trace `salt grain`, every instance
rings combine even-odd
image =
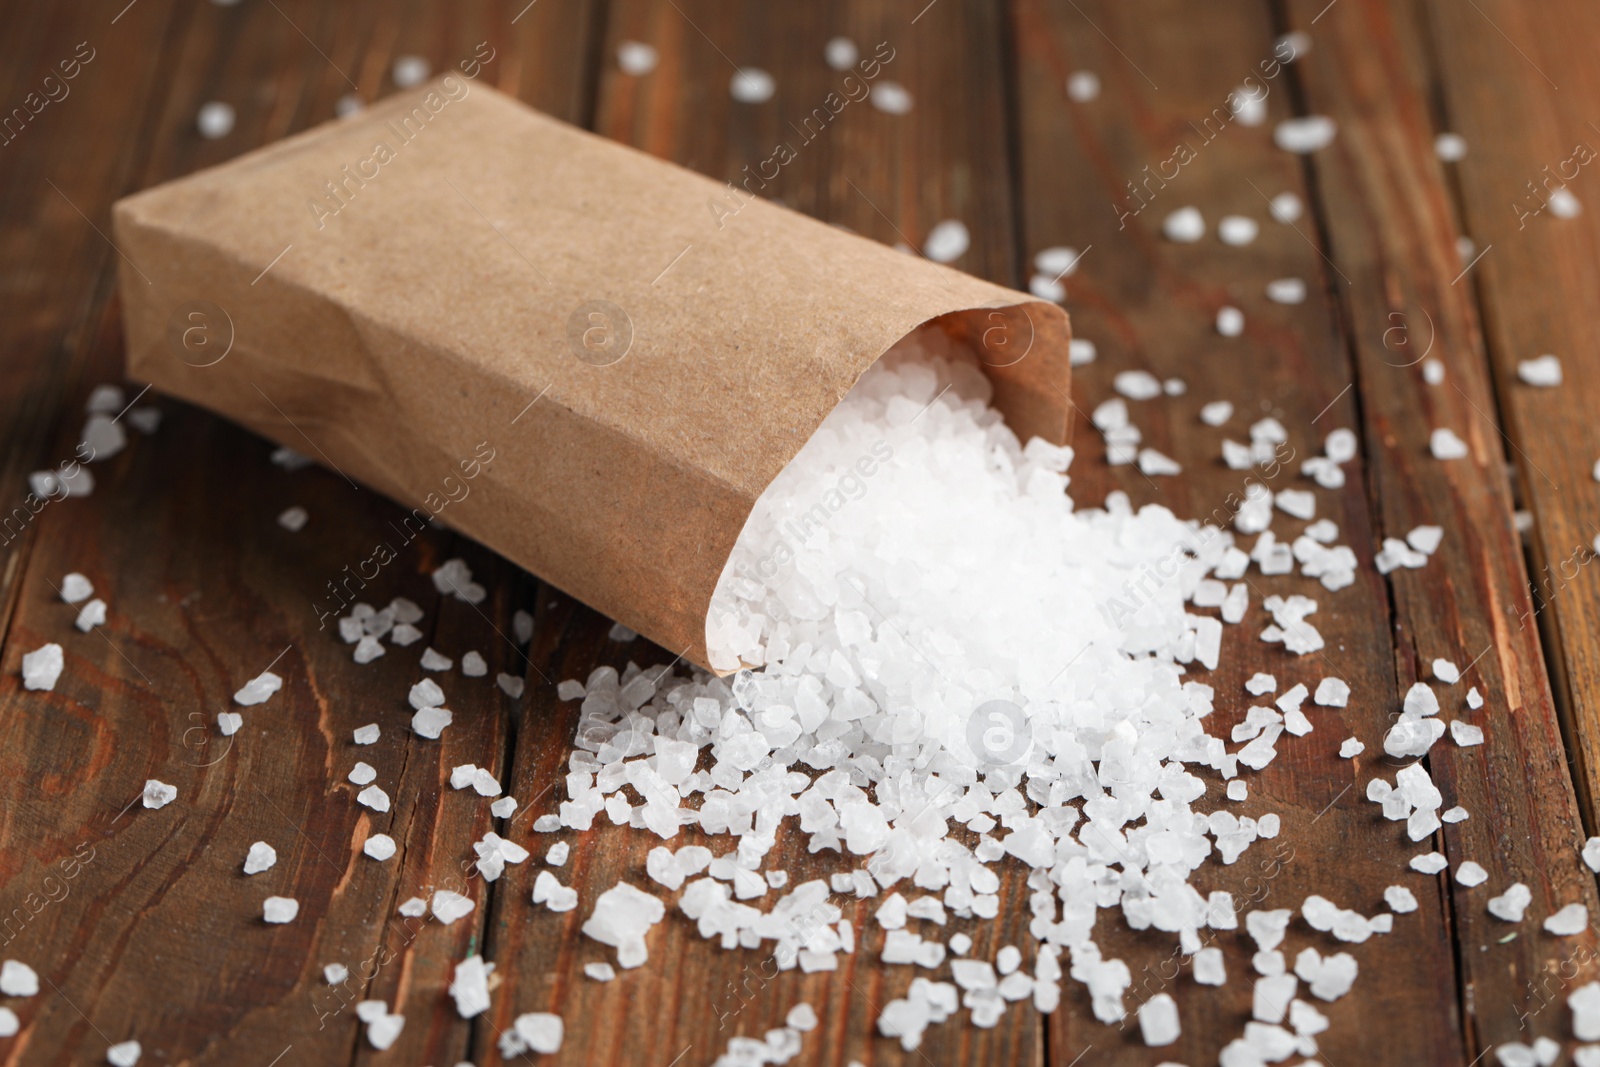
[[[234,694],[234,701],[241,706],[252,706],[261,704],[282,688],[283,681],[281,677],[269,670],[264,672],[248,682]]]
[[[243,722],[242,715],[237,713],[224,711],[217,714],[216,719],[219,732],[224,736],[234,736],[242,726]]]
[[[971,241],[970,234],[964,223],[953,219],[947,219],[935,225],[928,233],[924,243],[924,254],[931,260],[941,263],[950,263],[960,258],[969,249]]]
[[[1437,851],[1412,857],[1409,864],[1412,869],[1428,875],[1436,874],[1445,869],[1448,863],[1444,856]]]
[[[1199,241],[1205,235],[1205,222],[1198,208],[1191,206],[1185,206],[1168,214],[1162,222],[1162,232],[1169,240],[1180,243],[1191,243]]]
[[[1458,162],[1465,157],[1467,150],[1467,143],[1461,135],[1454,133],[1447,132],[1438,134],[1434,141],[1434,149],[1437,158],[1444,162]]]
[[[419,664],[424,671],[439,672],[449,671],[454,665],[453,659],[444,656],[431,647],[424,651]]]
[[[1587,909],[1582,903],[1574,903],[1566,906],[1544,920],[1543,929],[1550,934],[1558,936],[1571,936],[1582,932],[1589,926]]]
[[[108,1063],[115,1067],[135,1067],[142,1055],[142,1047],[140,1042],[136,1040],[127,1040],[113,1045],[108,1048],[105,1055]]]
[[[37,995],[40,987],[37,972],[29,965],[13,959],[7,959],[0,966],[0,994],[12,997],[31,997]]]
[[[1286,191],[1274,196],[1270,202],[1270,214],[1277,221],[1284,224],[1291,224],[1299,219],[1303,212],[1303,205],[1301,200],[1295,193]]]
[[[870,91],[869,100],[876,109],[885,113],[895,115],[903,115],[912,110],[914,101],[911,93],[900,83],[886,79],[875,84]]]
[[[407,54],[396,57],[392,65],[392,74],[395,84],[401,88],[410,88],[419,85],[426,80],[431,72],[431,65],[426,58],[416,55]]]
[[[1569,219],[1577,217],[1582,211],[1581,204],[1569,188],[1563,186],[1552,191],[1548,201],[1548,206],[1553,216],[1562,219]]]
[[[96,598],[85,604],[78,614],[74,625],[81,632],[88,633],[96,627],[104,624],[107,617],[107,606],[104,600]]]
[[[1281,149],[1298,154],[1306,154],[1324,148],[1333,141],[1336,133],[1336,124],[1332,118],[1314,115],[1294,118],[1280,122],[1274,130],[1274,143]]]
[[[1552,387],[1562,385],[1563,378],[1560,360],[1555,355],[1545,354],[1533,359],[1519,361],[1517,367],[1518,378],[1526,384],[1543,387]]]
[[[1394,885],[1384,889],[1384,901],[1393,913],[1403,914],[1416,911],[1419,905],[1414,895],[1410,889],[1398,885]]]
[[[353,732],[353,742],[358,745],[369,745],[377,742],[381,734],[379,725],[375,723],[356,728]]]
[[[390,799],[384,790],[375,785],[369,785],[356,796],[357,802],[375,811],[384,812],[390,810]]]
[[[1070,74],[1066,83],[1066,93],[1069,99],[1077,103],[1086,103],[1097,98],[1101,90],[1101,82],[1098,75],[1090,71],[1080,70]]]
[[[288,508],[278,515],[277,522],[283,528],[291,532],[300,532],[307,524],[309,516],[307,510],[303,507],[296,505]]]
[[[1429,447],[1434,458],[1440,460],[1450,460],[1464,458],[1469,454],[1469,447],[1454,432],[1447,428],[1437,428],[1431,432]]]
[[[1207,425],[1215,427],[1223,425],[1231,419],[1234,409],[1233,404],[1227,401],[1215,401],[1205,404],[1200,410],[1200,420]]]
[[[1219,309],[1216,316],[1216,330],[1222,337],[1237,337],[1243,332],[1244,324],[1244,315],[1237,307],[1225,306]]]
[[[1503,894],[1491,898],[1487,903],[1487,909],[1492,916],[1507,922],[1521,922],[1532,899],[1531,891],[1525,884],[1518,882],[1511,885]]]
[[[287,924],[297,917],[299,909],[298,901],[292,898],[277,896],[268,896],[263,903],[263,920],[270,924]]]
[[[1220,218],[1218,225],[1218,236],[1225,244],[1238,247],[1250,245],[1256,238],[1259,231],[1259,225],[1255,220],[1244,216],[1230,215]]]
[[[196,126],[201,136],[209,140],[216,140],[227,136],[235,127],[236,113],[232,106],[224,102],[211,101],[202,105],[197,114]]]
[[[447,890],[438,890],[432,896],[430,907],[433,916],[445,925],[449,925],[471,913],[475,908],[475,900],[456,892]]]
[[[824,58],[827,65],[837,71],[847,71],[855,65],[859,57],[858,47],[852,39],[842,36],[836,36],[826,43],[824,49]]]
[[[144,807],[148,809],[158,809],[164,807],[175,799],[178,791],[176,787],[159,781],[155,779],[149,779],[145,783],[142,794],[142,802]]]
[[[1488,878],[1487,872],[1481,865],[1469,860],[1458,865],[1454,873],[1455,881],[1459,884],[1471,888],[1483,884]]]
[[[378,833],[369,837],[363,845],[363,852],[370,857],[379,861],[384,861],[392,857],[397,849],[396,842],[388,834]]]
[[[735,101],[748,104],[758,104],[770,100],[775,92],[775,81],[770,73],[760,68],[752,67],[745,67],[737,69],[730,82],[730,93]]]
[[[62,646],[56,643],[48,643],[33,651],[23,655],[21,671],[26,690],[45,691],[53,690],[64,668],[64,655]]]
[[[659,60],[657,49],[646,43],[628,40],[620,42],[617,48],[616,56],[619,69],[626,75],[638,77],[648,74],[657,67]]]
[[[257,841],[250,846],[242,868],[246,875],[253,875],[269,869],[277,863],[277,855],[275,849],[264,841]]]
[[[1305,302],[1307,290],[1305,282],[1298,278],[1282,278],[1268,282],[1265,288],[1265,293],[1268,299],[1276,303],[1288,305],[1295,305]]]
[[[77,572],[71,572],[64,576],[61,584],[60,595],[66,603],[75,604],[85,600],[93,594],[93,585],[85,576]]]

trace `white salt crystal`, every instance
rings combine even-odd
[[[1069,74],[1066,84],[1066,92],[1069,99],[1077,103],[1086,103],[1097,98],[1101,90],[1101,82],[1099,76],[1092,71],[1080,70]]]
[[[1200,413],[1200,420],[1207,425],[1215,427],[1225,424],[1232,416],[1234,409],[1233,403],[1222,400],[1210,402],[1202,406]]]
[[[1113,385],[1117,392],[1132,400],[1146,400],[1158,397],[1162,394],[1162,386],[1160,380],[1148,372],[1141,370],[1131,370],[1117,373],[1113,380]]]
[[[1149,448],[1139,450],[1138,457],[1138,466],[1142,473],[1148,476],[1167,476],[1180,474],[1183,470],[1180,464],[1156,450]]]
[[[1362,753],[1365,749],[1365,745],[1358,739],[1354,737],[1350,737],[1342,742],[1339,752],[1340,756],[1346,758],[1352,758]]]
[[[619,43],[616,55],[619,69],[625,74],[636,77],[648,74],[655,69],[659,61],[657,49],[644,42],[626,40]]]
[[[1384,892],[1384,900],[1392,912],[1402,914],[1413,912],[1418,909],[1418,903],[1412,891],[1402,886],[1393,885],[1386,888]]]
[[[665,915],[664,905],[656,898],[624,882],[620,882],[596,899],[594,911],[581,930],[587,936],[618,949],[618,963],[625,968],[641,966],[648,957],[643,935]]]
[[[1413,549],[1425,555],[1431,555],[1438,547],[1442,540],[1443,532],[1442,526],[1417,526],[1406,535],[1406,543]]]
[[[1432,661],[1431,668],[1432,673],[1435,678],[1447,684],[1453,684],[1459,680],[1460,672],[1454,663],[1441,658],[1437,658]]]
[[[1459,806],[1455,806],[1443,812],[1440,817],[1442,822],[1452,824],[1464,821],[1469,818],[1469,812],[1463,807]]]
[[[481,654],[475,651],[469,651],[462,656],[461,667],[463,675],[470,677],[481,677],[487,674],[487,663]]]
[[[374,723],[356,728],[353,732],[353,739],[355,744],[362,745],[369,745],[378,741],[381,733],[380,727]]]
[[[608,633],[608,639],[614,642],[630,642],[637,638],[637,632],[621,623],[614,623]]]
[[[1591,837],[1585,843],[1581,850],[1581,857],[1590,870],[1600,874],[1600,837]]]
[[[56,643],[48,643],[33,651],[23,655],[21,671],[25,690],[48,691],[53,690],[64,668],[64,655],[62,646]]]
[[[279,514],[277,521],[280,526],[291,532],[300,532],[307,524],[309,516],[307,510],[303,507],[296,505],[288,508]]]
[[[855,66],[859,56],[858,47],[852,39],[844,36],[832,37],[824,46],[824,59],[828,66],[837,71],[846,71]]]
[[[39,988],[39,980],[36,971],[25,963],[12,959],[7,959],[0,966],[0,993],[13,997],[31,997],[37,995]]]
[[[76,617],[75,624],[76,628],[82,632],[90,632],[94,627],[105,624],[107,616],[107,605],[102,599],[96,598],[84,605]]]
[[[534,620],[532,615],[525,610],[519,609],[513,615],[512,623],[513,635],[518,645],[527,645],[531,640],[534,630]]]
[[[411,645],[422,638],[422,632],[413,625],[403,622],[397,622],[388,635],[391,642],[397,646],[404,647]]]
[[[234,694],[234,701],[241,706],[254,706],[262,703],[282,688],[283,681],[281,677],[269,670],[264,672],[248,682]]]
[[[1461,135],[1451,132],[1445,132],[1437,135],[1434,141],[1434,149],[1437,158],[1444,162],[1457,162],[1464,158],[1467,152],[1467,143]]]
[[[475,902],[469,897],[450,890],[437,890],[433,895],[429,906],[434,917],[447,926],[471,913],[475,908]]]
[[[106,1060],[114,1067],[135,1067],[142,1055],[142,1046],[139,1041],[130,1039],[110,1046],[106,1052]]]
[[[1570,219],[1578,216],[1582,212],[1581,204],[1569,188],[1563,186],[1552,191],[1547,203],[1553,216],[1563,219]]]
[[[610,964],[603,962],[591,962],[584,965],[584,971],[585,975],[595,981],[606,982],[612,981],[615,977],[615,970]]]
[[[1274,196],[1270,202],[1270,214],[1276,221],[1286,224],[1291,224],[1299,219],[1303,212],[1303,205],[1301,200],[1295,193],[1286,191]]]
[[[1069,362],[1071,366],[1083,366],[1094,362],[1097,357],[1097,350],[1094,342],[1086,339],[1074,338],[1069,343]]]
[[[1244,216],[1230,215],[1220,218],[1218,226],[1218,235],[1223,242],[1232,246],[1246,246],[1254,241],[1259,231],[1259,227],[1255,220]]]
[[[409,88],[419,85],[426,80],[431,72],[431,65],[426,58],[412,54],[403,54],[394,60],[392,66],[392,76],[396,85],[401,88]]]
[[[1487,880],[1488,873],[1481,865],[1469,860],[1459,864],[1455,870],[1454,876],[1457,883],[1470,888],[1480,885]]]
[[[1200,950],[1193,956],[1193,973],[1196,982],[1205,985],[1222,986],[1226,981],[1224,957],[1221,948],[1209,947]]]
[[[1248,788],[1246,782],[1242,779],[1235,779],[1227,784],[1226,794],[1229,800],[1239,802],[1246,800],[1248,795]]]
[[[1428,358],[1422,362],[1422,370],[1425,383],[1431,386],[1442,384],[1445,378],[1445,368],[1443,362],[1436,358]]]
[[[735,100],[741,103],[758,104],[770,100],[775,92],[775,81],[770,73],[761,68],[751,67],[738,68],[730,81],[730,93]]]
[[[1200,240],[1205,235],[1205,222],[1198,208],[1193,206],[1186,206],[1175,210],[1167,215],[1163,221],[1162,230],[1165,237],[1172,241],[1182,243],[1192,243]]]
[[[396,842],[387,834],[378,833],[371,836],[367,839],[363,846],[364,853],[375,860],[384,861],[392,857],[397,850]]]
[[[1297,278],[1281,278],[1268,282],[1265,288],[1265,294],[1269,300],[1279,304],[1296,305],[1304,302],[1307,294],[1307,288],[1304,280]]]
[[[359,95],[355,93],[347,93],[342,95],[335,101],[334,110],[336,117],[343,119],[352,118],[361,113],[364,107],[364,103]]]
[[[1452,460],[1466,457],[1469,453],[1469,448],[1456,434],[1447,428],[1439,428],[1432,431],[1430,438],[1430,451],[1434,458],[1440,460]]]
[[[250,846],[243,866],[244,874],[251,875],[270,869],[277,863],[277,854],[273,847],[262,841],[257,841]]]
[[[1484,744],[1484,733],[1481,727],[1469,724],[1461,720],[1453,720],[1449,727],[1452,739],[1458,746],[1469,747]]]
[[[270,924],[285,924],[290,922],[297,916],[299,908],[298,901],[292,898],[277,896],[268,896],[263,903],[263,915],[264,921]]]
[[[564,1023],[559,1015],[538,1012],[519,1015],[514,1022],[512,1031],[525,1047],[524,1051],[531,1051],[544,1055],[552,1055],[560,1051],[564,1040]]]
[[[428,903],[423,897],[411,897],[399,905],[397,911],[404,917],[421,917],[427,913]]]
[[[1040,250],[1034,257],[1034,268],[1037,272],[1054,278],[1073,275],[1080,257],[1077,248],[1065,246],[1053,246]]]
[[[224,711],[218,713],[216,719],[219,731],[223,736],[234,736],[242,726],[243,720],[239,713]]]
[[[1350,690],[1349,685],[1339,678],[1327,677],[1320,681],[1313,697],[1314,702],[1319,706],[1332,707],[1343,707],[1347,706]]]
[[[1274,130],[1274,143],[1281,149],[1298,154],[1304,154],[1316,151],[1331,143],[1336,133],[1336,124],[1330,117],[1313,115],[1289,119],[1279,123]]]
[[[1591,981],[1573,991],[1568,1000],[1568,1006],[1573,1015],[1573,1036],[1581,1041],[1600,1041],[1600,982]]]
[[[419,663],[423,670],[434,672],[448,671],[452,668],[454,661],[450,658],[443,656],[430,646],[424,652]]]
[[[503,672],[499,672],[496,678],[496,684],[506,695],[517,700],[523,696],[525,689],[525,682],[523,678]]]
[[[357,795],[357,802],[375,811],[383,812],[390,810],[390,799],[384,790],[375,785],[369,785]]]
[[[912,95],[901,83],[890,80],[884,80],[873,84],[868,98],[875,108],[887,114],[902,115],[909,113],[914,103]]]
[[[1574,903],[1564,907],[1544,920],[1543,927],[1546,932],[1558,936],[1569,936],[1578,934],[1589,926],[1587,909],[1582,903]]]
[[[1237,307],[1224,306],[1218,309],[1216,317],[1216,330],[1222,337],[1237,337],[1243,332],[1244,324],[1244,315]]]
[[[60,590],[62,599],[68,604],[76,604],[90,597],[93,593],[93,585],[83,574],[76,572],[71,572],[63,577]]]
[[[945,263],[954,262],[967,252],[971,242],[970,234],[964,223],[953,219],[947,219],[936,224],[926,236],[923,251],[928,258],[936,262]]]
[[[1173,1044],[1180,1035],[1181,1029],[1176,1003],[1169,994],[1159,993],[1147,1000],[1139,1009],[1138,1014],[1141,1033],[1147,1046],[1158,1047]]]
[[[554,866],[563,866],[569,857],[570,847],[567,842],[555,842],[548,850],[545,857],[546,862]]]
[[[507,796],[493,802],[490,806],[491,813],[498,818],[510,818],[515,812],[517,807],[514,798]]]
[[[447,709],[440,707],[428,707],[417,710],[413,716],[411,724],[414,732],[419,736],[430,739],[437,739],[445,728],[453,721],[453,714]]]
[[[1408,864],[1412,869],[1428,875],[1436,874],[1445,869],[1448,863],[1444,856],[1437,851],[1413,857]]]
[[[468,957],[456,965],[448,991],[455,1003],[460,1018],[472,1018],[488,1010],[490,1006],[489,977],[494,968],[492,964],[486,964],[479,954]]]
[[[374,1048],[381,1051],[386,1050],[392,1046],[404,1028],[405,1016],[398,1014],[389,1014],[380,1001],[381,1011],[374,1017],[366,1020],[366,1035],[369,1042]]]
[[[325,965],[323,971],[325,982],[329,985],[338,985],[344,983],[348,977],[349,973],[348,969],[344,964],[335,962]]]
[[[1517,373],[1520,380],[1526,384],[1544,387],[1553,387],[1562,384],[1562,369],[1560,361],[1555,355],[1545,354],[1533,359],[1518,361]]]
[[[145,784],[142,795],[143,806],[148,809],[158,809],[164,807],[175,799],[177,795],[176,787],[159,781],[155,779],[148,779]]]
[[[1492,916],[1507,922],[1521,922],[1532,899],[1531,891],[1525,884],[1518,882],[1511,885],[1503,894],[1491,898],[1487,904],[1487,909]]]
[[[1276,691],[1277,682],[1273,675],[1262,672],[1256,672],[1245,684],[1246,690],[1253,695],[1261,695]]]

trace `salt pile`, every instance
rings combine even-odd
[[[1286,718],[1275,711],[1237,752],[1204,730],[1214,691],[1193,676],[1218,664],[1224,622],[1191,608],[1222,605],[1214,573],[1243,574],[1233,535],[1112,494],[1102,509],[1077,509],[1066,493],[1072,451],[1036,439],[1023,446],[990,406],[988,381],[970,364],[892,355],[868,372],[759,501],[728,562],[706,626],[711,660],[734,677],[601,667],[585,683],[563,682],[560,696],[584,700],[559,823],[585,830],[600,811],[671,841],[684,824],[739,838],[736,850],[718,858],[697,846],[651,853],[649,876],[680,894],[678,909],[727,949],[775,943],[779,967],[831,971],[856,938],[819,879],[755,907],[788,876],[761,868],[781,820],[796,815],[811,847],[864,858],[863,868],[834,876],[831,889],[870,897],[895,888],[877,919],[889,932],[883,960],[938,969],[947,946],[904,929],[906,917],[996,917],[999,909],[997,862],[1009,854],[1032,868],[1032,974],[1007,956],[1002,980],[987,960],[951,960],[954,984],[922,977],[881,1012],[879,1031],[915,1049],[925,1028],[967,1007],[976,1026],[995,1026],[1010,1001],[1030,999],[1045,1012],[1059,1003],[1062,948],[1102,1022],[1122,1020],[1131,976],[1124,961],[1104,958],[1091,936],[1100,907],[1119,907],[1128,926],[1174,933],[1187,954],[1202,953],[1202,929],[1238,926],[1231,898],[1196,892],[1187,879],[1212,853],[1231,864],[1257,839],[1277,836],[1278,818],[1194,811],[1209,786],[1191,767],[1230,779],[1271,762]],[[640,960],[645,919],[607,898],[638,893],[625,882],[601,897],[585,932],[619,948],[624,967]],[[1321,647],[1308,597],[1270,598],[1267,639],[1301,654]],[[1356,974],[1351,956],[1297,958],[1296,971],[1325,1000],[1342,994]],[[1176,1021],[1157,1003],[1140,1020],[1152,1043],[1176,1039]],[[1353,940],[1385,925],[1333,909]],[[1298,733],[1306,686],[1284,695]],[[980,835],[975,849],[951,834],[959,824]],[[898,891],[933,894],[908,905]]]

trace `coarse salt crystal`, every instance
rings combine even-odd
[[[1429,448],[1434,458],[1440,460],[1452,460],[1466,457],[1469,453],[1469,447],[1454,432],[1447,428],[1437,428],[1431,432]]]
[[[1244,216],[1230,215],[1220,218],[1218,225],[1218,236],[1226,244],[1236,247],[1250,245],[1256,238],[1259,231],[1259,225],[1254,219]]]
[[[1582,932],[1589,926],[1587,909],[1582,903],[1574,903],[1564,907],[1544,920],[1543,929],[1550,934],[1558,936],[1571,936]]]
[[[135,1067],[142,1055],[142,1046],[139,1041],[130,1039],[110,1046],[105,1053],[107,1062],[114,1067]]]
[[[375,811],[384,812],[390,810],[390,799],[383,789],[375,785],[369,785],[357,795],[357,802]]]
[[[268,896],[263,903],[263,920],[270,924],[285,924],[290,922],[298,916],[299,906],[298,901],[293,898],[277,896]]]
[[[379,740],[381,733],[380,727],[375,723],[356,728],[353,732],[353,742],[358,745],[369,745],[375,743]]]
[[[1437,135],[1434,141],[1434,149],[1437,158],[1444,162],[1457,162],[1464,158],[1467,152],[1467,143],[1461,135],[1451,132],[1445,132]]]
[[[262,673],[248,682],[234,694],[234,701],[241,706],[254,706],[262,703],[282,688],[283,678],[269,670]]]
[[[1473,861],[1467,860],[1458,865],[1454,873],[1455,881],[1459,884],[1471,888],[1483,884],[1487,879],[1488,875],[1486,870],[1480,865]]]
[[[1086,103],[1097,98],[1101,90],[1101,81],[1098,75],[1092,71],[1080,70],[1070,73],[1066,83],[1066,92],[1069,99],[1076,103]]]
[[[1313,115],[1289,119],[1279,123],[1274,130],[1274,143],[1281,149],[1298,154],[1305,154],[1319,150],[1332,142],[1336,133],[1336,123],[1330,117]]]
[[[431,72],[431,63],[424,57],[412,54],[405,54],[395,58],[392,65],[392,76],[396,85],[401,88],[409,88],[419,85],[426,80]]]
[[[288,508],[279,514],[277,521],[282,528],[291,532],[300,532],[306,525],[309,517],[307,510],[303,507],[296,505]]]
[[[454,663],[453,659],[444,656],[431,647],[427,647],[422,655],[420,665],[423,670],[433,672],[449,671]]]
[[[25,689],[37,691],[49,691],[53,690],[64,668],[64,655],[62,646],[56,643],[48,643],[33,651],[23,655],[21,671]]]
[[[380,833],[370,836],[363,845],[364,853],[375,860],[384,861],[392,857],[397,849],[396,842],[387,834]]]
[[[242,715],[234,712],[223,711],[217,714],[216,719],[219,731],[223,736],[234,736],[242,726],[243,722]]]
[[[244,873],[248,875],[256,874],[269,869],[277,863],[277,855],[275,849],[264,841],[257,841],[250,846],[243,866]]]
[[[77,572],[71,572],[63,577],[59,594],[66,603],[75,604],[85,600],[93,594],[93,585],[85,576]]]
[[[948,219],[937,223],[928,233],[924,243],[924,254],[933,261],[943,263],[954,262],[967,252],[971,242],[970,234],[964,223],[958,220]]]
[[[628,40],[619,43],[616,54],[619,69],[625,74],[635,77],[646,75],[655,69],[659,61],[657,49],[647,43]]]
[[[1171,212],[1163,219],[1162,232],[1171,241],[1182,243],[1192,243],[1200,240],[1205,234],[1205,222],[1198,208],[1193,206],[1185,206]]]
[[[1533,359],[1518,361],[1517,373],[1520,380],[1526,384],[1543,387],[1553,387],[1562,384],[1562,369],[1560,361],[1555,355],[1545,354]]]
[[[1240,309],[1230,306],[1219,307],[1216,317],[1216,330],[1222,337],[1237,337],[1243,332],[1244,324],[1244,316]]]
[[[419,736],[430,739],[437,739],[445,728],[453,721],[453,714],[447,709],[440,707],[428,707],[417,710],[413,716],[411,724],[414,732]]]
[[[176,787],[159,781],[155,779],[149,779],[145,784],[142,795],[143,806],[148,809],[158,809],[164,807],[175,799],[178,791]]]
[[[1525,884],[1518,882],[1511,885],[1503,894],[1491,898],[1487,903],[1487,909],[1492,916],[1507,922],[1521,922],[1532,899],[1531,891]]]

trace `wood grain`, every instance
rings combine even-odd
[[[1105,468],[1106,449],[1086,417],[1080,419],[1072,494],[1086,504],[1112,489],[1227,527],[1248,478],[1275,490],[1316,488],[1298,469],[1334,427],[1360,425],[1347,387],[1354,376],[1330,290],[1343,282],[1326,264],[1318,233],[1306,218],[1293,227],[1270,219],[1267,199],[1287,190],[1309,202],[1313,195],[1298,160],[1272,146],[1271,124],[1294,113],[1287,67],[1268,77],[1274,38],[1268,10],[1251,1],[1211,5],[1205,20],[1188,17],[1180,3],[1037,3],[1016,5],[1024,225],[1028,251],[1066,244],[1082,250],[1080,266],[1064,282],[1077,336],[1096,342],[1099,358],[1074,376],[1074,397],[1082,413],[1112,395],[1112,375],[1137,368],[1187,383],[1184,395],[1129,406],[1147,444],[1185,463],[1181,477],[1152,479],[1130,466]],[[1445,1063],[1463,1059],[1449,927],[1430,881],[1405,869],[1406,857],[1419,851],[1363,797],[1367,779],[1380,772],[1393,779],[1380,747],[1397,692],[1388,593],[1371,563],[1376,546],[1366,484],[1386,475],[1357,459],[1339,491],[1315,490],[1318,516],[1332,519],[1361,562],[1354,585],[1334,593],[1298,576],[1263,587],[1251,568],[1249,613],[1227,632],[1220,669],[1202,677],[1219,694],[1209,731],[1225,735],[1253,702],[1243,684],[1256,670],[1274,674],[1280,691],[1330,675],[1349,682],[1353,695],[1346,709],[1307,708],[1316,730],[1305,738],[1282,737],[1279,757],[1260,774],[1246,774],[1251,799],[1235,806],[1221,800],[1222,782],[1210,779],[1210,801],[1250,815],[1281,814],[1282,836],[1255,844],[1231,867],[1209,864],[1194,878],[1198,888],[1233,893],[1240,910],[1298,908],[1312,892],[1369,915],[1383,910],[1382,887],[1407,884],[1421,899],[1420,911],[1397,918],[1394,933],[1348,947],[1294,919],[1283,950],[1290,959],[1304,947],[1353,953],[1362,971],[1352,994],[1334,1004],[1315,1003],[1332,1021],[1317,1043],[1326,1062]],[[1220,991],[1195,984],[1170,935],[1131,933],[1110,916],[1099,927],[1105,952],[1127,959],[1136,979],[1126,1001],[1130,1012],[1159,991],[1177,998],[1184,1036],[1161,1054],[1181,1062],[1211,1062],[1251,1017],[1253,943],[1243,931],[1218,934],[1230,980]],[[1051,1060],[1144,1063],[1151,1061],[1132,1018],[1120,1029],[1095,1022],[1081,986],[1069,985],[1064,1010],[1050,1021]],[[1328,643],[1321,652],[1297,658],[1256,638],[1267,623],[1263,593],[1297,591],[1321,605],[1311,620]],[[1293,452],[1280,467],[1234,472],[1220,462],[1221,439],[1246,440],[1249,424],[1269,414],[1285,424]],[[1228,94],[1249,77],[1266,92],[1267,125],[1252,127],[1226,119]],[[1185,205],[1199,205],[1209,225],[1204,241],[1186,246],[1161,237],[1162,219]],[[1258,220],[1260,237],[1243,249],[1221,244],[1214,228],[1224,213]],[[1295,307],[1273,304],[1262,296],[1266,282],[1283,276],[1306,279],[1310,298]],[[1066,79],[1078,69],[1096,72],[1104,87],[1098,99],[1080,104],[1065,99]],[[1224,304],[1243,309],[1246,326],[1238,338],[1219,337],[1213,321]],[[1236,413],[1220,430],[1199,422],[1201,404],[1229,399]],[[1271,528],[1287,541],[1305,524],[1279,513]],[[1368,747],[1353,761],[1338,758],[1339,743],[1353,735]]]
[[[1575,937],[1552,937],[1534,924],[1574,902],[1597,914],[1595,879],[1578,858],[1584,835],[1537,631],[1519,622],[1533,614],[1507,473],[1511,445],[1494,417],[1496,394],[1469,288],[1450,282],[1462,269],[1443,172],[1430,150],[1436,130],[1427,104],[1427,66],[1413,22],[1387,4],[1354,0],[1330,11],[1315,26],[1316,46],[1296,68],[1310,110],[1336,117],[1343,129],[1334,146],[1311,157],[1330,246],[1349,285],[1335,285],[1352,349],[1366,449],[1383,475],[1372,486],[1376,530],[1391,538],[1425,522],[1445,528],[1443,545],[1425,568],[1391,573],[1399,692],[1429,675],[1428,664],[1440,657],[1464,667],[1461,683],[1441,690],[1442,715],[1483,726],[1487,743],[1466,749],[1443,740],[1426,760],[1449,805],[1462,805],[1470,816],[1439,834],[1450,862],[1477,861],[1490,875],[1476,890],[1448,884],[1463,981],[1469,1058],[1509,1042],[1570,1035],[1564,1012],[1542,1012],[1544,998],[1530,996],[1529,985],[1552,975],[1576,987],[1598,972],[1594,931]],[[1515,881],[1529,886],[1533,902],[1516,938],[1502,944],[1511,927],[1487,914],[1484,900]],[[1438,462],[1428,452],[1428,433],[1438,425],[1453,428],[1473,450],[1464,460]],[[1428,343],[1447,370],[1443,384],[1427,385],[1417,361]],[[1307,29],[1320,4],[1293,2],[1292,23]],[[1463,697],[1469,685],[1485,694],[1484,709],[1470,712]],[[1397,345],[1396,324],[1415,334],[1414,344]]]

